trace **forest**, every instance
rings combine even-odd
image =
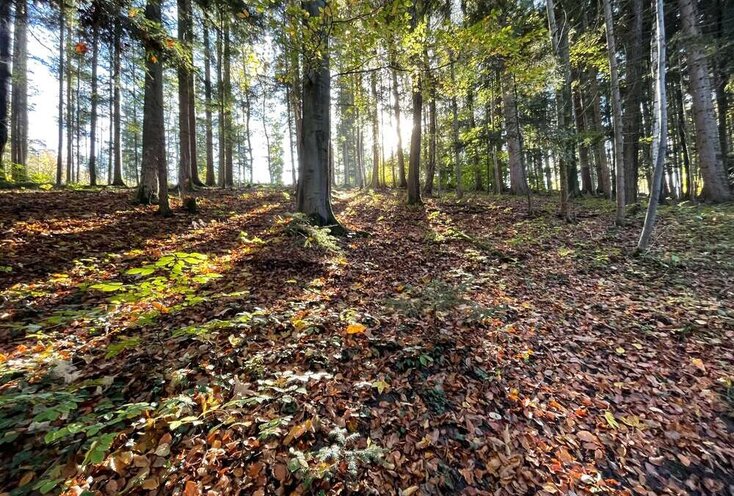
[[[734,495],[734,1],[717,0],[0,0],[0,495],[220,495]]]

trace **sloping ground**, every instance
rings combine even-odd
[[[207,192],[198,215],[159,219],[150,208],[130,206],[125,193],[97,192],[0,193],[0,443],[0,490],[20,494],[43,491],[96,494],[507,494],[730,494],[734,492],[734,207],[663,207],[652,253],[639,258],[631,254],[642,221],[635,217],[624,230],[611,227],[611,204],[587,200],[576,206],[577,224],[565,224],[553,215],[556,199],[535,198],[531,216],[523,199],[475,197],[464,201],[429,200],[424,208],[410,209],[393,194],[339,193],[335,210],[348,227],[372,234],[336,241],[320,232],[303,233],[289,227],[292,198],[282,190],[254,190],[236,193]]]

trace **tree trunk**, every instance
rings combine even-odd
[[[212,114],[211,63],[211,51],[209,33],[209,29],[205,17],[203,29],[204,59],[205,118],[206,150],[206,175],[205,182],[206,186],[215,186],[216,183],[214,170],[213,139]]]
[[[27,181],[28,122],[27,51],[27,24],[28,20],[27,5],[27,0],[16,0],[13,51],[12,101],[11,108],[11,153],[12,175],[13,180],[17,182]]]
[[[582,183],[581,192],[585,194],[591,194],[593,190],[591,174],[589,150],[588,146],[585,142],[585,133],[587,132],[585,102],[582,98],[583,79],[579,78],[579,85],[573,95],[573,103],[575,111],[576,129],[578,134],[581,138],[579,141],[579,159],[581,171],[581,175]]]
[[[397,142],[397,149],[398,181],[398,186],[401,188],[406,188],[407,184],[405,170],[405,164],[401,130],[401,112],[399,86],[398,74],[396,68],[391,68],[392,86],[392,94],[394,102],[394,112],[396,124]]]
[[[518,118],[513,79],[511,74],[506,70],[503,73],[503,111],[506,130],[506,135],[508,154],[508,164],[510,175],[510,193],[517,195],[523,195],[527,194],[529,190],[525,178],[521,157],[522,149],[521,145]]]
[[[229,19],[225,19],[224,22],[223,73],[224,99],[224,138],[225,160],[225,177],[224,186],[228,188],[233,188],[234,184],[233,173],[234,169],[233,164],[232,108],[232,90],[230,60],[231,58],[231,49]]]
[[[4,153],[8,138],[9,133],[8,124],[8,101],[11,77],[10,30],[11,32],[11,2],[4,1],[0,3],[0,183],[4,182],[5,178],[5,173],[3,161]]]
[[[121,34],[121,27],[120,22],[118,19],[115,24],[113,46],[114,44],[113,77],[114,82],[113,107],[114,158],[113,179],[112,184],[115,186],[125,187],[125,184],[122,177],[122,155],[121,132]]]
[[[458,104],[456,95],[452,94],[451,101],[452,123],[452,148],[454,157],[455,183],[456,181],[455,192],[457,199],[463,198],[463,185],[462,170],[460,158],[461,145],[459,135],[459,127]],[[451,83],[452,87],[456,87],[454,63],[451,63]]]
[[[625,199],[627,204],[636,203],[638,193],[639,159],[641,128],[641,116],[640,106],[642,94],[644,74],[643,67],[644,58],[643,27],[643,0],[632,0],[632,14],[628,43],[626,47],[626,91],[624,96],[623,133],[624,141],[623,150],[623,163],[619,165],[625,170]]]
[[[302,83],[302,128],[300,149],[302,153],[299,157],[299,180],[296,198],[297,210],[309,217],[312,222],[321,226],[339,226],[333,213],[330,198],[331,189],[329,156],[330,152],[330,84],[329,55],[329,41],[324,26],[316,33],[318,42],[316,53],[305,59]],[[327,15],[327,0],[309,0],[304,7],[312,19]]]
[[[408,193],[408,204],[422,204],[420,193],[420,165],[421,143],[422,121],[422,108],[423,100],[421,86],[421,77],[417,74],[416,79],[413,83],[412,101],[413,107],[413,117],[412,122],[413,126],[411,136],[409,162],[407,183]]]
[[[64,86],[64,65],[65,43],[64,37],[65,33],[65,11],[63,1],[59,7],[59,63],[58,82],[59,86],[58,105],[58,143],[57,152],[56,175],[56,186],[61,186],[63,182],[63,148],[64,102],[63,94]]]
[[[378,141],[379,137],[378,112],[377,79],[375,70],[370,75],[371,102],[372,106],[371,110],[372,128],[372,169],[371,188],[374,190],[379,189],[380,185],[379,174],[379,145]]]
[[[614,134],[614,145],[616,176],[616,216],[615,221],[616,225],[621,226],[625,224],[625,181],[623,153],[623,144],[622,113],[618,71],[618,65],[616,57],[616,42],[614,32],[614,22],[611,4],[611,0],[603,0],[604,5],[608,59],[610,67],[610,81],[612,97],[612,119]]]
[[[700,43],[700,29],[698,25],[697,10],[693,0],[679,0],[682,28],[687,40],[685,48],[686,51],[693,111],[696,130],[696,140],[699,162],[699,166],[703,180],[702,198],[706,200],[716,202],[728,201],[732,199],[732,193],[728,183],[727,174],[721,152],[720,140],[713,106],[708,64],[706,56]]]
[[[677,129],[679,138],[683,161],[683,166],[686,182],[685,196],[691,201],[695,201],[696,191],[694,180],[693,168],[690,159],[688,148],[688,137],[684,103],[682,93],[682,77],[679,71],[678,76],[678,84],[674,84],[674,95],[676,106]]]
[[[141,181],[138,193],[139,202],[148,204],[153,203],[157,189],[158,191],[159,212],[163,215],[170,215],[170,208],[168,202],[168,186],[165,139],[163,96],[163,67],[160,59],[162,55],[157,46],[146,46],[146,60],[143,126],[142,161],[142,168]],[[148,22],[161,23],[161,0],[148,0],[146,7],[146,15]],[[156,186],[156,176],[158,180]]]
[[[97,112],[99,98],[98,91],[98,83],[97,79],[98,69],[99,45],[99,35],[98,28],[95,24],[93,28],[92,51],[92,70],[91,93],[90,137],[90,152],[88,164],[90,181],[90,186],[96,186],[97,182],[96,155]]]
[[[224,112],[225,106],[223,71],[223,24],[221,12],[219,18],[219,27],[216,31],[217,73],[218,120],[218,178],[217,183],[220,188],[225,188],[225,183],[226,170],[225,163],[225,151],[226,133]]]
[[[426,180],[423,191],[424,195],[428,197],[432,196],[433,191],[434,177],[436,169],[437,142],[437,114],[435,88],[432,86],[430,91],[428,137],[428,164],[426,172]]]
[[[665,75],[666,71],[665,59],[666,55],[666,41],[664,19],[663,0],[655,0],[656,23],[656,40],[654,48],[653,71],[655,84],[654,95],[654,117],[653,130],[652,159],[654,167],[651,190],[644,224],[638,244],[637,249],[643,251],[648,249],[656,217],[656,211],[663,179],[667,140],[667,104]]]
[[[599,136],[595,139],[594,150],[597,173],[598,185],[598,189],[608,198],[612,198],[612,192],[610,175],[605,147],[606,139],[606,135],[603,124],[602,117],[600,91],[598,87],[596,70],[593,70],[589,76],[589,89],[592,96],[592,109],[594,129]]]
[[[72,60],[70,55],[66,65],[66,78],[67,82],[66,87],[67,100],[66,141],[67,154],[66,169],[66,184],[73,183],[73,167],[74,159],[73,155],[74,129],[74,109],[75,103],[72,82]],[[71,43],[72,32],[71,29],[71,23],[67,23],[67,38],[69,43]]]
[[[191,101],[189,94],[190,89],[189,80],[189,69],[184,62],[177,67],[179,111],[178,119],[179,125],[179,161],[178,174],[179,192],[185,203],[189,195],[193,190],[192,170],[193,166],[192,148],[191,141],[193,137],[191,123],[189,106]],[[191,15],[190,10],[191,5],[190,0],[177,0],[178,12],[178,39],[186,55],[190,49],[190,39],[188,26]]]

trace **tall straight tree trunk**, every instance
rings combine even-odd
[[[98,69],[99,47],[99,30],[96,24],[93,28],[92,51],[92,70],[91,93],[90,137],[90,151],[88,164],[90,181],[90,186],[96,186],[97,182],[96,153],[97,121],[97,113],[99,97],[98,92],[98,83],[97,79]]]
[[[65,43],[64,37],[65,33],[65,11],[63,1],[59,7],[59,63],[58,82],[59,86],[58,105],[58,141],[57,152],[56,175],[56,186],[61,186],[63,181],[63,138],[64,116],[64,100],[63,96],[64,84],[64,65]]]
[[[190,67],[187,72],[188,97],[189,101],[187,106],[189,122],[189,132],[190,162],[191,166],[190,173],[192,184],[197,187],[203,187],[204,185],[199,176],[198,162],[197,141],[196,106],[194,72]],[[193,46],[194,42],[193,19],[193,11],[192,0],[184,0],[186,4],[187,9],[186,30],[188,43],[187,47],[187,55],[192,61],[192,66],[194,61]]]
[[[408,195],[408,205],[421,204],[422,202],[420,195],[420,163],[421,145],[422,115],[423,97],[421,87],[421,77],[419,73],[415,78],[413,85],[412,99],[413,109],[413,126],[411,136],[409,162],[407,183]]]
[[[664,21],[663,0],[655,0],[656,23],[656,39],[654,47],[653,70],[655,86],[654,91],[654,117],[653,130],[652,159],[654,166],[652,185],[644,224],[638,244],[637,249],[643,251],[648,249],[656,217],[656,211],[663,181],[667,139],[667,104],[665,75],[666,71],[666,39]]]
[[[178,94],[179,112],[178,116],[179,130],[179,159],[178,176],[179,190],[183,199],[193,191],[193,183],[191,175],[193,158],[191,154],[192,148],[191,143],[192,135],[189,104],[191,100],[189,96],[189,68],[184,64],[179,64],[177,71],[178,81]],[[190,0],[177,0],[178,12],[178,39],[185,53],[189,53],[190,43],[188,25],[190,17]]]
[[[567,219],[569,215],[569,193],[576,193],[577,183],[576,167],[572,165],[575,161],[572,137],[573,133],[572,110],[574,104],[572,96],[570,58],[568,40],[567,24],[565,22],[563,27],[559,27],[556,18],[554,0],[547,0],[547,12],[551,33],[552,42],[557,62],[560,67],[562,78],[561,86],[556,90],[556,105],[558,125],[561,141],[559,167],[560,197],[560,214],[562,218]],[[587,169],[588,171],[588,156],[586,156]]]
[[[329,41],[325,26],[316,31],[318,46],[316,52],[304,62],[302,82],[302,127],[299,162],[299,180],[296,197],[297,211],[306,215],[314,224],[322,226],[339,226],[331,207],[330,148],[330,92]],[[316,19],[328,14],[327,0],[310,0],[305,3],[305,8],[311,18]],[[323,26],[329,25],[324,21]]]
[[[455,193],[457,198],[461,198],[463,195],[463,185],[462,170],[460,156],[461,143],[459,137],[459,127],[458,104],[456,95],[452,94],[451,101],[452,123],[452,147],[454,158],[455,182],[456,180]],[[452,87],[456,87],[454,64],[452,62],[450,71]]]
[[[402,141],[401,126],[401,111],[399,85],[397,70],[393,68],[391,69],[392,85],[392,93],[394,104],[394,114],[396,123],[397,143],[397,153],[396,151],[398,170],[398,185],[401,189],[407,187],[407,183],[406,179],[404,154]]]
[[[682,76],[678,72],[678,82],[674,86],[674,98],[676,110],[677,128],[683,160],[683,166],[686,182],[685,196],[691,201],[695,201],[696,191],[693,170],[688,149],[688,137],[686,120],[682,89]]]
[[[521,156],[522,152],[514,86],[514,82],[511,74],[505,69],[503,72],[503,111],[506,130],[506,135],[508,155],[508,164],[510,175],[510,193],[517,195],[523,195],[527,194],[529,190],[525,178]]]
[[[478,147],[474,145],[472,152],[472,160],[474,175],[474,187],[475,191],[483,191],[482,171],[479,162]],[[476,128],[476,122],[474,112],[474,91],[470,88],[467,93],[466,99],[467,109],[469,116],[469,126],[472,131]]]
[[[436,149],[437,119],[436,96],[435,88],[432,83],[430,91],[428,134],[428,164],[426,172],[426,180],[423,191],[424,195],[428,197],[432,196],[433,192],[434,177],[436,169]]]
[[[8,138],[8,101],[11,77],[10,30],[11,32],[11,7],[10,2],[4,1],[0,3],[0,183],[5,182],[5,173],[3,161],[4,153]]]
[[[701,35],[698,20],[697,10],[694,0],[679,0],[679,5],[683,32],[687,41],[685,48],[689,75],[693,114],[696,130],[696,140],[699,162],[699,166],[703,180],[703,189],[701,195],[707,201],[719,202],[732,200],[732,196],[721,151],[721,145],[713,105],[708,62],[700,42]]]
[[[158,195],[159,213],[164,216],[171,215],[168,198],[168,185],[165,138],[163,94],[163,69],[160,50],[158,46],[146,46],[146,63],[143,127],[143,167],[141,185],[138,198],[149,204],[154,194],[152,187],[151,180],[157,173],[158,181]],[[147,0],[146,15],[148,21],[160,24],[162,20],[161,7],[161,0]]]
[[[628,204],[636,203],[638,192],[639,158],[642,117],[640,108],[643,86],[643,67],[644,57],[643,28],[643,0],[632,0],[632,16],[628,42],[626,49],[627,66],[625,79],[627,88],[624,98],[624,129],[623,133],[624,143],[623,162],[617,165],[625,170],[625,199]]]
[[[612,192],[610,175],[605,146],[606,140],[606,135],[603,124],[602,119],[601,100],[598,86],[596,69],[589,74],[589,90],[592,95],[592,109],[594,129],[599,136],[595,139],[594,150],[599,190],[603,192],[605,197],[612,198]]]
[[[205,182],[206,186],[214,186],[216,183],[214,169],[213,140],[212,113],[211,64],[211,52],[209,32],[209,28],[205,17],[203,26],[204,52],[204,73],[205,105],[206,163],[206,175]]]
[[[119,19],[115,21],[113,44],[114,56],[113,63],[113,82],[114,86],[113,97],[113,138],[114,144],[113,148],[114,160],[112,186],[125,186],[122,175],[122,154],[121,131],[121,52],[122,48],[121,43],[121,25]]]
[[[373,140],[372,149],[372,166],[373,166],[371,182],[371,189],[377,189],[380,187],[379,170],[380,161],[379,148],[378,100],[377,89],[377,76],[375,70],[371,74],[370,82],[372,106],[371,112],[372,124],[372,136]]]
[[[72,183],[74,179],[73,176],[73,170],[74,158],[73,153],[74,131],[74,109],[75,105],[72,81],[73,80],[72,71],[72,59],[70,55],[67,61],[66,68],[67,73],[66,78],[67,83],[66,86],[67,101],[66,138],[67,157],[66,166],[66,180],[67,184]],[[70,45],[72,33],[70,23],[67,26],[67,38]]]
[[[611,4],[611,0],[603,0],[605,17],[607,48],[610,70],[610,80],[612,99],[612,120],[614,135],[614,147],[616,171],[616,216],[615,221],[616,225],[621,226],[625,224],[625,175],[624,170],[623,147],[622,111],[619,84],[618,65],[616,57],[616,41],[614,33],[614,21]]]
[[[224,135],[225,167],[225,177],[224,186],[231,189],[234,185],[233,175],[234,169],[233,165],[232,106],[231,60],[231,47],[229,19],[224,19],[223,52],[223,69],[224,109]]]
[[[583,139],[579,142],[579,159],[581,171],[581,175],[582,183],[581,192],[585,194],[591,194],[593,191],[590,162],[590,158],[588,145],[584,141],[584,136],[587,131],[586,122],[586,117],[585,102],[582,96],[582,87],[583,81],[579,77],[579,85],[573,93],[573,102],[575,113],[576,128],[577,132]]]
[[[12,177],[15,182],[22,182],[27,180],[28,123],[27,50],[27,24],[28,20],[27,5],[27,0],[16,0],[13,50],[13,65],[11,119],[11,149]]]
[[[225,106],[223,74],[223,22],[221,12],[219,13],[219,26],[217,30],[216,42],[217,62],[217,86],[218,108],[218,176],[217,183],[220,188],[225,188],[225,183],[226,170],[225,163],[225,144],[226,140],[225,136],[226,132],[224,112]]]

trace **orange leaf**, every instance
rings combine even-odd
[[[347,326],[346,331],[347,334],[358,334],[363,333],[366,331],[367,327],[361,324],[351,324]]]
[[[190,480],[186,482],[184,490],[184,496],[199,496],[201,493],[197,485],[194,481]]]

